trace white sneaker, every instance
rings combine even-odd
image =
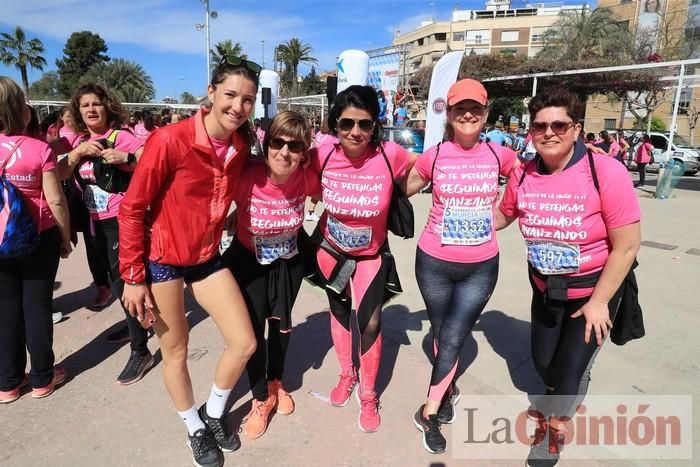
[[[61,312],[53,312],[52,314],[52,318],[53,324],[56,324],[60,322],[63,318],[63,313]]]
[[[311,213],[307,213],[305,217],[305,221],[316,222],[320,219],[319,216],[312,212]]]

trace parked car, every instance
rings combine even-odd
[[[405,127],[398,127],[390,126],[383,129],[384,133],[383,137],[384,141],[393,141],[411,152],[418,154],[422,154],[424,147],[424,139],[425,137],[424,130]]]
[[[649,135],[654,148],[652,152],[654,159],[654,163],[647,166],[647,171],[658,171],[660,165],[665,163],[672,159],[683,161],[685,168],[686,175],[695,175],[700,168],[700,152],[697,148],[691,147],[687,141],[678,135],[674,135],[673,139],[673,143],[670,143],[670,133],[650,132]],[[630,145],[630,149],[627,154],[625,159],[625,163],[630,170],[636,170],[636,164],[634,161],[637,149],[641,143],[644,132],[638,131],[633,132],[626,132],[625,135]]]

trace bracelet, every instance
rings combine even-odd
[[[127,164],[131,165],[132,164],[136,162],[136,157],[134,153],[128,153],[127,158]]]

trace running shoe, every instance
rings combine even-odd
[[[62,320],[64,316],[62,312],[58,311],[52,313],[52,320],[53,324],[57,324],[58,323]]]
[[[440,430],[440,422],[437,414],[431,414],[426,419],[423,415],[424,405],[421,405],[414,416],[414,425],[422,432],[423,444],[424,448],[429,452],[434,454],[443,453],[446,449],[446,440]]]
[[[28,379],[28,375],[25,374],[23,379],[19,386],[15,388],[8,391],[0,391],[0,404],[5,404],[10,403],[15,401],[20,398],[21,393],[21,389],[28,384],[29,380]]]
[[[558,455],[552,455],[549,451],[549,432],[547,422],[543,420],[539,420],[534,434],[533,439],[527,459],[527,465],[531,467],[552,467],[558,463]]]
[[[192,451],[194,465],[198,467],[222,467],[224,464],[224,456],[215,439],[213,433],[209,430],[205,428],[197,430],[193,435],[188,435],[188,440],[187,445]]]
[[[307,213],[305,217],[305,221],[312,222],[316,222],[319,220],[319,216],[316,214],[312,212],[311,213]]]
[[[96,294],[88,308],[100,309],[106,307],[112,301],[113,295],[111,290],[109,286],[99,286]]]
[[[151,353],[147,351],[145,353],[140,351],[134,351],[132,350],[129,358],[124,368],[117,379],[118,384],[125,386],[138,382],[154,364],[154,359]]]
[[[362,390],[357,390],[356,395],[360,408],[360,413],[358,417],[358,425],[361,430],[366,433],[371,433],[375,432],[379,429],[381,422],[379,411],[381,407],[375,391],[368,391],[362,394]]]
[[[339,374],[339,382],[331,391],[329,399],[331,405],[338,407],[344,407],[348,402],[353,391],[357,385],[358,381],[357,375],[354,369]]]
[[[437,414],[440,424],[449,424],[453,423],[456,417],[456,412],[454,408],[461,398],[461,394],[458,387],[453,383],[452,383],[443,398]]]
[[[280,380],[275,379],[268,382],[268,394],[276,394],[277,398],[276,412],[282,415],[289,415],[294,411],[295,405],[291,395],[284,389]]]
[[[253,399],[252,404],[252,408],[250,412],[247,416],[244,422],[243,429],[244,433],[251,439],[257,439],[265,433],[268,426],[268,423],[270,416],[275,409],[276,401],[276,394],[269,394],[267,399],[264,401]]]
[[[45,387],[37,388],[32,388],[32,398],[38,399],[47,397],[52,394],[55,390],[55,388],[64,383],[67,379],[67,373],[65,369],[61,367],[55,367],[52,381]]]
[[[240,439],[237,434],[231,430],[224,416],[218,418],[210,417],[206,410],[206,403],[199,408],[198,413],[201,419],[209,429],[213,435],[218,445],[223,452],[231,452],[235,451],[241,447]]]

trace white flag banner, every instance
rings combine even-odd
[[[426,149],[442,141],[446,118],[447,94],[450,87],[456,80],[458,75],[459,69],[464,52],[462,51],[455,51],[445,55],[438,61],[433,70],[430,85],[428,102],[424,148]]]

